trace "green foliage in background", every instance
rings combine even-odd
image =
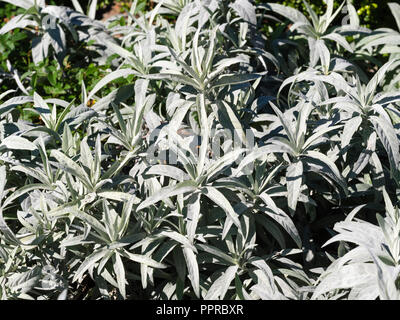
[[[387,4],[392,1],[388,0],[369,1],[371,0],[352,0],[351,2],[357,10],[357,13],[360,19],[360,24],[373,29],[384,27],[394,28],[395,26],[393,20],[388,18],[390,15],[390,11]],[[303,0],[273,0],[272,2],[279,3],[300,10],[302,13],[308,15],[307,10]],[[310,0],[309,3],[312,9],[319,15],[325,11],[325,4],[323,0]],[[341,5],[343,1],[334,0],[334,7],[336,9]],[[269,1],[256,0],[257,3],[266,3]]]
[[[304,1],[305,11],[276,3],[256,3],[246,0],[157,0],[147,7],[135,1],[127,13],[99,20],[98,2],[73,1],[73,6],[65,7],[27,0],[0,0],[20,8],[3,22],[0,31],[0,300],[34,299],[120,300],[124,299],[287,300],[400,300],[400,4],[388,2],[393,28],[373,29],[363,26],[356,8],[349,3],[345,14],[330,0],[315,11]]]

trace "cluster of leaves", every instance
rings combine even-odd
[[[387,0],[372,1],[370,0],[352,0],[350,4],[357,8],[357,13],[360,19],[360,24],[369,28],[389,27],[392,28],[396,26],[392,19],[388,19],[390,12],[388,5],[391,1]],[[308,11],[306,6],[302,0],[275,0],[269,2],[275,2],[297,9],[307,16],[308,16]],[[326,7],[323,0],[310,0],[309,3],[311,7],[317,15],[322,15]],[[335,0],[334,3],[334,9],[337,9],[341,5],[341,1]],[[346,6],[342,10],[343,13],[347,13]],[[260,3],[265,2],[262,0],[256,0],[256,3]]]
[[[275,3],[254,4],[247,0],[158,0],[150,12],[139,11],[135,0],[127,16],[116,16],[104,22],[96,21],[96,0],[85,14],[77,0],[74,8],[46,5],[44,1],[12,0],[27,12],[12,19],[0,29],[0,34],[28,34],[34,67],[21,77],[17,66],[7,61],[7,89],[0,94],[0,299],[400,299],[400,177],[399,166],[400,94],[400,4],[388,3],[399,30],[384,28],[373,30],[361,26],[355,7],[348,1],[335,9],[333,0],[326,0],[326,11],[319,15],[304,1],[310,20],[298,10]],[[59,98],[56,91],[39,92],[30,84],[44,62],[55,68],[51,86],[56,87],[74,49],[68,42],[68,36],[78,44],[87,43],[87,55],[96,54],[92,62],[104,71],[93,74],[97,81],[88,87],[84,78],[69,78],[72,88],[77,81],[81,92],[74,97]],[[345,3],[349,8],[346,25],[332,24]],[[266,35],[261,32],[265,24],[273,30]],[[54,22],[49,28],[46,18],[50,15]]]
[[[88,89],[93,88],[97,81],[109,71],[112,65],[112,55],[98,63],[100,55],[92,46],[96,43],[95,39],[87,39],[81,36],[77,38],[72,35],[64,25],[60,24],[65,34],[65,47],[68,47],[65,56],[61,56],[59,60],[55,61],[52,55],[39,59],[33,50],[32,42],[37,34],[36,29],[31,29],[28,33],[26,29],[16,28],[9,32],[0,33],[0,88],[3,92],[12,87],[15,82],[9,71],[10,66],[17,70],[23,85],[30,95],[37,92],[45,98],[57,98],[65,100],[71,100],[80,94],[82,81],[84,81]],[[25,10],[6,3],[3,12],[0,9],[0,17],[5,17],[0,26],[4,26],[11,19],[24,14]],[[108,94],[115,86],[111,85],[103,90]],[[48,14],[36,15],[36,18],[43,20]],[[126,84],[122,78],[119,84]],[[100,12],[92,10],[92,15]],[[0,8],[4,3],[0,1]],[[54,48],[50,46],[50,53]],[[86,7],[84,2],[82,7]],[[102,5],[97,2],[97,6]],[[80,19],[77,15],[75,19]]]

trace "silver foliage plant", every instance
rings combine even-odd
[[[360,26],[355,9],[349,0],[334,12],[332,0],[326,0],[326,13],[319,18],[305,1],[311,20],[295,9],[272,3],[257,6],[249,0],[159,0],[150,12],[137,12],[135,0],[122,25],[113,23],[119,16],[105,22],[95,21],[97,1],[92,1],[86,16],[78,1],[72,1],[75,9],[46,5],[44,1],[14,0],[8,2],[27,10],[25,14],[13,18],[0,30],[2,34],[20,27],[37,34],[32,43],[34,63],[51,54],[60,61],[67,54],[66,35],[78,41],[94,40],[94,47],[104,57],[114,56],[113,69],[88,92],[83,82],[81,96],[73,101],[30,96],[15,71],[16,88],[0,94],[0,299],[297,299],[400,299],[400,246],[399,183],[400,73],[399,30],[384,29],[370,30]],[[24,121],[19,115],[18,106],[26,105],[43,120],[40,125]],[[102,88],[117,79],[130,76],[134,79],[131,84],[117,88],[107,95],[102,95]],[[284,32],[271,34],[262,29],[265,18],[283,27],[289,19],[291,25]],[[336,20],[343,5],[347,5],[347,24],[337,26]],[[400,25],[400,4],[389,3],[394,19]],[[370,66],[379,59],[385,63]]]

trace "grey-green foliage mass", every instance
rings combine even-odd
[[[347,1],[349,16],[345,25],[335,23],[342,11],[333,9],[333,0],[326,0],[326,12],[320,17],[306,4],[311,20],[295,9],[272,3],[257,5],[248,0],[176,0],[156,1],[153,10],[143,13],[136,11],[136,0],[127,15],[114,17],[104,22],[95,20],[96,1],[92,1],[86,16],[78,1],[73,1],[74,8],[47,6],[44,1],[16,0],[10,2],[28,11],[4,24],[0,33],[10,32],[17,27],[37,34],[32,43],[33,61],[39,62],[48,56],[60,60],[68,54],[67,37],[72,36],[77,41],[91,41],[92,49],[100,52],[99,65],[105,59],[112,59],[112,69],[90,90],[80,82],[81,95],[73,101],[45,98],[36,92],[31,96],[15,69],[15,86],[0,95],[0,299],[296,299],[400,299],[399,137],[400,119],[400,31],[385,28],[372,30],[359,26],[354,7]],[[103,96],[101,89],[116,79],[130,77],[132,83]],[[41,118],[38,124],[22,117],[22,107]],[[394,18],[399,23],[400,4],[390,3]],[[232,145],[232,139],[219,139],[227,132],[232,133],[239,145]],[[50,26],[43,19],[50,14],[54,25]]]

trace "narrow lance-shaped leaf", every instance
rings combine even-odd
[[[187,234],[189,241],[193,243],[195,235],[196,235],[196,227],[197,227],[200,216],[200,193],[196,193],[188,199],[187,210],[187,221],[186,226]]]
[[[393,2],[389,2],[388,5],[396,21],[399,32],[400,30],[400,4]]]
[[[87,188],[91,189],[92,185],[89,177],[85,171],[77,164],[72,160],[61,152],[55,149],[51,151],[51,155],[56,158],[58,162],[62,167],[66,171],[80,179],[86,186]]]
[[[116,276],[119,290],[123,298],[126,299],[126,287],[125,283],[126,279],[125,271],[123,263],[121,257],[117,251],[112,257],[113,257],[113,266]]]
[[[125,250],[124,250],[120,252],[122,256],[124,256],[129,259],[137,263],[141,264],[145,264],[153,268],[165,268],[168,266],[166,265],[158,262],[144,255],[134,254]]]
[[[200,283],[199,270],[198,263],[196,257],[196,256],[193,251],[189,248],[184,246],[183,251],[183,252],[188,270],[189,275],[192,286],[197,297],[200,298]]]
[[[160,190],[155,194],[145,200],[139,205],[137,209],[138,211],[143,209],[162,200],[167,199],[170,197],[175,196],[179,194],[183,194],[188,192],[192,192],[196,190],[197,186],[194,181],[184,181],[173,186],[165,187]]]
[[[36,149],[37,149],[36,145],[28,140],[28,139],[18,136],[12,135],[13,136],[9,136],[2,141],[0,147],[6,148],[12,150],[25,150],[32,151]]]
[[[334,163],[329,157],[325,155],[320,152],[308,150],[304,155],[306,158],[310,158],[318,162],[324,166],[326,170],[330,171],[334,176],[335,178],[335,182],[337,182],[343,189],[345,193],[348,193],[347,186],[347,184],[345,180]]]
[[[204,94],[200,94],[197,101],[199,113],[201,128],[202,139],[199,152],[199,158],[197,166],[197,175],[199,176],[202,174],[204,166],[206,161],[207,151],[209,144],[209,130],[208,119],[206,109],[205,98]]]
[[[238,215],[234,210],[229,202],[222,193],[215,188],[213,187],[205,187],[202,189],[202,193],[204,194],[222,209],[226,212],[226,213],[232,220],[235,225],[239,228],[240,228],[239,216]]]
[[[281,226],[282,226],[291,237],[295,241],[299,248],[301,248],[302,242],[299,234],[296,227],[293,222],[291,218],[281,209],[277,207],[271,197],[265,192],[259,195],[260,199],[267,205],[267,208],[261,208],[264,213],[274,220]]]
[[[235,277],[236,273],[238,270],[238,266],[234,265],[236,266],[231,266],[227,268],[225,272],[215,281],[209,289],[204,299],[207,300],[215,300],[220,299],[222,300],[225,296],[231,283]]]
[[[387,153],[390,161],[391,169],[394,170],[398,167],[400,160],[399,145],[399,141],[397,137],[396,133],[391,123],[380,117],[375,116],[371,116],[371,120],[379,137],[379,138],[384,146]]]

